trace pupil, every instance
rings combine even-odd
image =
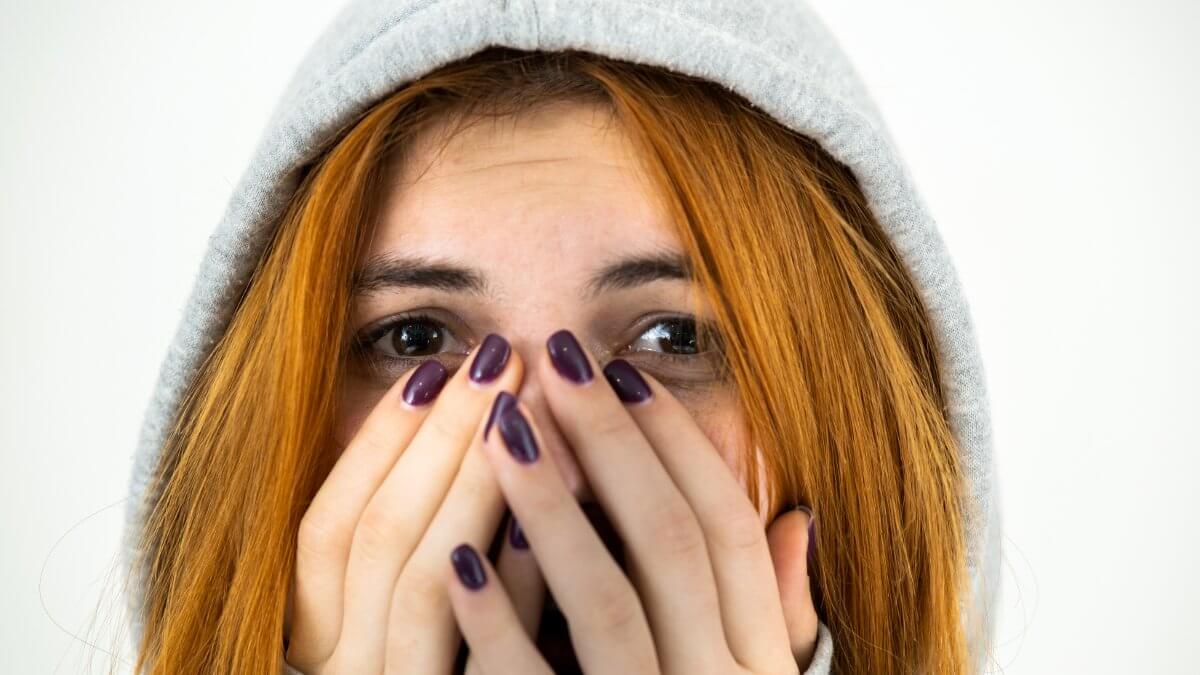
[[[422,355],[423,350],[432,349],[435,354],[440,348],[443,340],[443,336],[436,326],[428,322],[419,320],[402,323],[398,330],[393,332],[393,346],[397,353],[404,356],[413,356]]]
[[[697,339],[692,320],[670,320],[663,323],[669,327],[665,337],[660,337],[660,346],[671,350],[676,353],[687,354],[694,354],[698,352],[697,345]],[[682,328],[689,330],[678,330]]]

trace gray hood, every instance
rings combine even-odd
[[[933,321],[950,417],[980,516],[968,513],[966,528],[971,579],[976,591],[976,606],[963,611],[978,612],[990,637],[999,579],[1000,525],[985,379],[967,303],[936,225],[916,191],[911,178],[860,79],[818,18],[799,0],[354,0],[340,12],[306,55],[277,106],[208,246],[146,412],[133,467],[127,523],[127,558],[143,514],[137,507],[152,475],[163,440],[192,376],[221,336],[276,222],[297,185],[298,170],[340,125],[402,85],[438,67],[494,45],[533,50],[580,49],[620,59],[659,66],[722,83],[796,131],[809,136],[855,173],[875,214],[911,272]],[[134,635],[140,635],[140,590],[132,585]]]

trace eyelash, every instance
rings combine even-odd
[[[444,324],[431,316],[423,313],[397,314],[372,327],[366,329],[353,339],[351,347],[351,354],[367,363],[371,369],[383,372],[392,367],[402,371],[418,366],[422,361],[434,358],[434,354],[421,357],[394,357],[381,355],[371,346],[405,322],[428,322],[443,328]]]
[[[417,312],[394,315],[375,326],[367,329],[354,338],[351,346],[352,354],[366,362],[373,371],[386,372],[391,370],[406,371],[432,358],[436,358],[436,353],[419,357],[396,357],[381,355],[371,346],[402,324],[424,322],[435,325],[445,330],[445,323],[425,313]],[[665,362],[677,364],[704,358],[707,352],[701,352],[694,354],[676,354],[660,352],[648,352],[655,358]],[[681,320],[696,323],[698,334],[701,326],[712,332],[711,324],[700,322],[689,316],[676,315],[656,318],[638,337],[657,324]]]

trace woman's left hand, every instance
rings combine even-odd
[[[623,360],[611,361],[602,372],[608,384],[596,377],[597,365],[566,330],[553,335],[535,369],[554,416],[604,510],[621,537],[629,564],[628,577],[609,553],[553,463],[541,451],[541,435],[528,409],[517,403],[500,412],[483,446],[513,515],[519,521],[549,589],[569,623],[572,644],[585,673],[801,673],[809,666],[817,639],[818,619],[811,600],[806,563],[808,516],[801,510],[788,515],[788,531],[766,534],[761,517],[728,466],[684,406],[655,379],[641,374]],[[459,546],[447,567],[449,597],[475,666],[487,674],[552,672],[519,620],[489,561],[469,546]]]

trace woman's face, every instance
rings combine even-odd
[[[481,121],[456,134],[439,154],[440,126],[420,136],[390,185],[375,237],[358,269],[371,268],[368,277],[391,280],[375,283],[355,297],[352,329],[374,358],[351,358],[337,426],[338,447],[345,447],[367,414],[398,377],[423,359],[438,357],[452,371],[463,364],[465,354],[489,333],[501,334],[528,364],[536,362],[548,336],[562,328],[570,329],[601,365],[619,355],[660,380],[683,403],[732,469],[744,439],[731,381],[720,379],[713,353],[696,353],[694,322],[709,322],[709,308],[677,262],[685,260],[680,243],[643,179],[629,139],[602,108],[576,103],[564,103],[513,118]],[[529,373],[517,395],[539,420],[550,455],[579,499],[591,499],[591,491],[562,434],[557,429],[536,377]],[[693,302],[701,302],[701,314],[693,315]],[[407,273],[387,273],[391,266]]]

